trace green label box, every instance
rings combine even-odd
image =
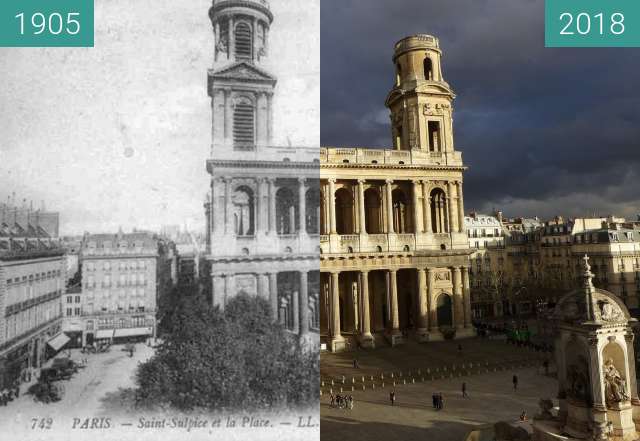
[[[545,0],[545,47],[640,47],[640,0]]]
[[[0,46],[5,47],[94,47],[94,0],[0,0]]]

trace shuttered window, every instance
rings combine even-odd
[[[240,60],[244,59],[249,61],[252,57],[252,35],[250,27],[245,23],[239,23],[235,28],[235,51],[236,59]]]
[[[240,149],[253,149],[255,144],[254,137],[254,109],[252,105],[247,103],[237,103],[234,112],[233,129],[234,147]]]

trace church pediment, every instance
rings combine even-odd
[[[231,82],[235,81],[242,82],[264,83],[273,85],[277,82],[276,78],[259,68],[247,62],[238,62],[217,71],[210,71],[209,75],[212,79],[219,80],[225,80]]]

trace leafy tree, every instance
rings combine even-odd
[[[175,308],[164,317],[164,340],[154,357],[140,366],[137,373],[138,399],[144,405],[176,408],[186,410],[197,408],[217,410],[259,409],[316,404],[318,387],[319,363],[317,352],[304,350],[297,342],[297,338],[273,321],[267,300],[242,294],[229,301],[224,311],[210,305],[199,296],[176,296],[170,303]]]

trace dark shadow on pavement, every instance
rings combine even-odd
[[[365,423],[348,418],[340,417],[322,417],[321,422],[321,441],[342,441],[346,439],[362,441],[430,441],[463,440],[466,434],[477,426],[451,421],[440,421],[432,422],[428,428],[415,427],[389,423],[367,422]]]

